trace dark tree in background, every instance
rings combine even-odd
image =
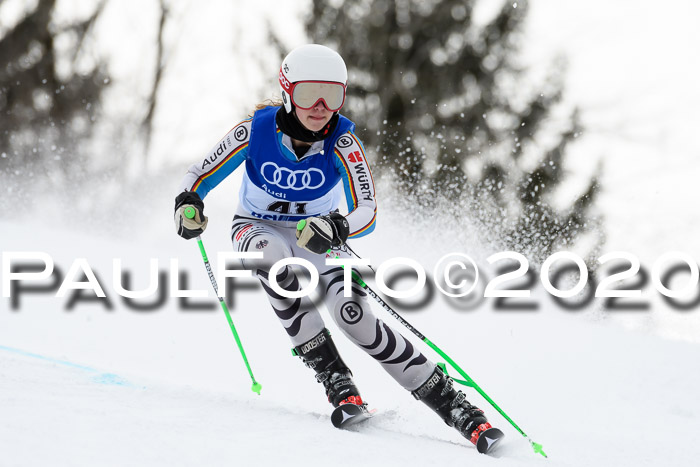
[[[567,146],[581,132],[575,110],[560,118],[551,117],[562,95],[562,86],[555,75],[541,83],[521,83],[523,72],[516,64],[527,3],[508,1],[488,24],[476,26],[472,19],[474,0],[347,0],[343,2],[314,1],[306,26],[311,40],[334,47],[344,57],[349,68],[349,100],[344,113],[356,121],[369,151],[375,156],[374,169],[380,177],[389,177],[408,202],[430,209],[446,209],[457,219],[468,219],[502,241],[504,245],[527,253],[540,260],[554,249],[568,246],[596,224],[588,219],[597,189],[597,174],[574,202],[559,210],[551,204],[552,193],[564,178],[563,161]]]
[[[85,40],[100,13],[102,4],[96,8],[91,16],[65,24],[55,21],[55,0],[39,0],[35,8],[31,10],[10,29],[4,23],[0,38],[0,184],[4,197],[29,199],[25,196],[43,185],[66,187],[86,168],[77,142],[88,138],[92,131],[101,93],[108,81],[101,63],[84,63],[82,54]]]

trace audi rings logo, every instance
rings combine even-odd
[[[261,168],[261,173],[265,181],[282,189],[289,189],[298,191],[305,189],[316,189],[321,187],[325,181],[325,177],[322,171],[317,168],[311,168],[307,170],[292,170],[284,167],[280,167],[272,162],[265,162]]]

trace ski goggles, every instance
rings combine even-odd
[[[301,81],[291,84],[288,89],[285,89],[288,93],[293,104],[297,107],[304,110],[308,110],[312,108],[321,100],[325,106],[329,111],[335,112],[341,109],[344,103],[346,92],[346,87],[341,83],[336,82],[314,81]]]

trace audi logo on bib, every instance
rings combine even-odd
[[[261,173],[266,182],[276,186],[282,189],[289,189],[298,191],[305,189],[316,189],[321,187],[325,181],[325,177],[321,169],[315,168],[311,168],[307,170],[292,170],[285,167],[280,167],[273,162],[265,162],[261,168]]]

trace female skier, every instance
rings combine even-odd
[[[347,67],[340,55],[325,46],[310,44],[293,49],[282,62],[279,76],[283,105],[259,106],[252,117],[234,126],[201,161],[190,167],[182,182],[175,204],[175,219],[178,234],[187,240],[200,235],[207,225],[202,198],[242,164],[246,165],[238,205],[232,224],[231,237],[234,250],[241,252],[263,252],[263,260],[243,260],[244,266],[256,275],[304,364],[315,371],[317,381],[323,384],[329,402],[336,408],[344,404],[354,404],[364,408],[365,404],[319,313],[308,298],[286,298],[274,292],[269,283],[269,267],[282,258],[297,257],[310,261],[318,269],[325,302],[338,326],[349,339],[376,360],[402,386],[438,414],[446,422],[475,445],[481,433],[491,427],[482,411],[469,403],[462,392],[453,389],[453,381],[400,334],[373,314],[364,291],[353,284],[350,298],[344,297],[343,268],[324,264],[327,257],[351,257],[345,245],[346,239],[367,235],[375,229],[376,209],[374,184],[361,142],[354,132],[354,123],[338,113],[346,98]],[[300,286],[293,270],[285,267],[275,278],[284,290],[298,291]],[[345,216],[337,211],[343,192],[338,189],[341,182],[348,210]],[[189,206],[197,211],[191,220],[183,214]]]

